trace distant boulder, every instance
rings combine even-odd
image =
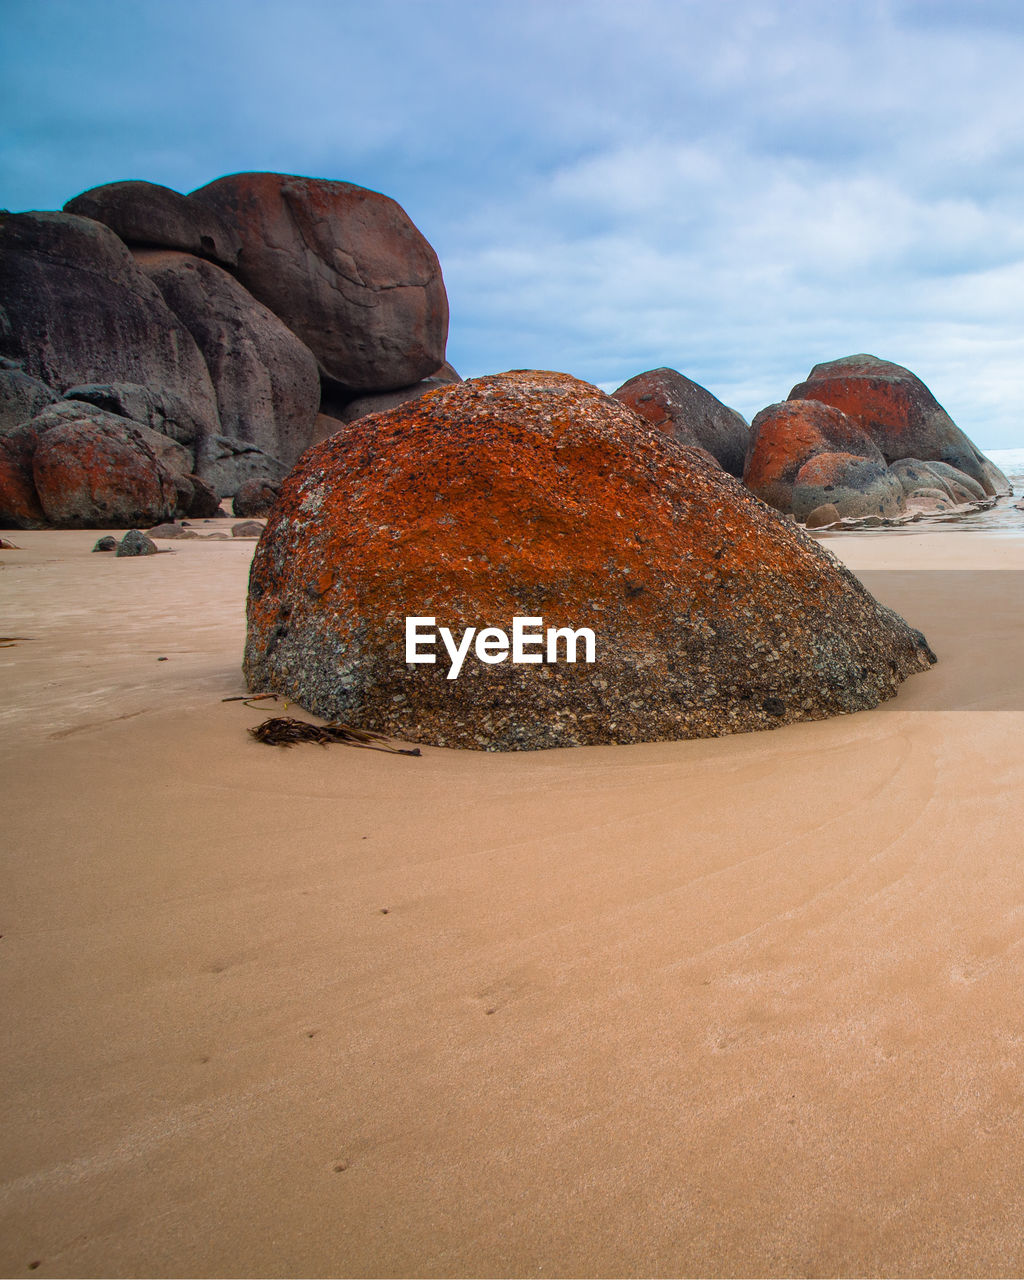
[[[144,533],[137,529],[130,529],[117,545],[115,556],[122,557],[147,556],[157,554],[158,549],[155,543]]]
[[[1008,494],[1011,486],[1003,475],[955,424],[924,383],[908,369],[871,355],[861,354],[815,365],[806,381],[793,388],[789,400],[814,400],[836,407],[855,419],[880,450],[889,465],[902,459],[944,462],[979,483],[987,495]]]
[[[174,479],[177,494],[176,515],[183,518],[206,519],[223,514],[220,510],[220,498],[213,488],[195,474],[181,475],[175,474]]]
[[[192,193],[190,199],[211,208],[239,231],[242,245],[236,274],[244,286],[288,326],[314,354],[324,375],[354,394],[407,387],[430,375],[444,360],[448,321],[447,298],[436,254],[395,200],[348,183],[269,173],[244,173],[221,178]]]
[[[614,398],[632,409],[654,426],[682,444],[699,447],[711,454],[726,471],[737,477],[742,477],[750,429],[746,421],[739,413],[725,405],[703,387],[671,368],[660,368],[632,377],[613,393]]]
[[[894,516],[902,509],[903,490],[898,480],[890,475],[880,450],[855,421],[836,408],[813,400],[791,400],[766,407],[753,420],[743,480],[745,485],[762,500],[802,521],[820,505],[834,505],[841,517]]]
[[[517,371],[448,386],[389,411],[360,419],[308,451],[287,478],[255,552],[249,586],[245,676],[253,692],[276,691],[311,711],[411,741],[488,750],[515,750],[723,735],[873,707],[934,660],[922,635],[872,598],[858,580],[801,530],[769,509],[694,450],[679,447],[615,399],[563,373]],[[406,618],[422,617],[461,640],[465,628],[486,627],[454,680],[436,629],[420,651],[437,657],[433,664],[408,661]],[[545,636],[527,646],[534,661],[514,662],[498,631],[509,633],[517,616],[530,627],[593,631],[593,663],[582,640]]]
[[[892,464],[890,471],[897,477],[907,495],[924,490],[936,490],[941,492],[955,505],[980,502],[987,496],[981,483],[959,470],[941,462],[927,462],[917,459],[902,459]]]
[[[75,197],[64,205],[65,212],[92,219],[106,225],[130,246],[168,248],[208,258],[230,268],[237,263],[241,243],[236,231],[207,204],[194,201],[170,188],[144,181],[133,180],[105,184],[91,189]]]
[[[237,437],[255,445],[290,466],[311,442],[320,400],[320,383],[316,361],[307,347],[282,322],[221,267],[191,255],[168,251],[143,250],[135,252],[138,264],[159,289],[168,305],[189,330],[206,362],[217,399],[221,434]]]
[[[242,484],[234,496],[232,504],[232,511],[235,516],[243,518],[265,517],[272,508],[280,493],[280,486],[264,480],[250,480]]]
[[[813,511],[828,505],[840,512],[842,517],[859,519],[870,516],[892,518],[899,515],[905,508],[902,486],[883,463],[846,453],[819,453],[804,463],[798,472],[793,483],[790,510],[798,521],[805,522]]]
[[[54,390],[37,379],[26,374],[11,362],[0,361],[0,432],[17,426],[33,417],[49,404],[53,403],[61,397]]]
[[[174,478],[145,439],[146,428],[89,405],[75,406],[69,403],[52,406],[5,437],[31,458],[31,474],[37,498],[47,524],[58,528],[130,527],[140,524],[151,525],[173,516],[177,502]]]
[[[0,354],[22,362],[25,372],[60,392],[80,384],[128,382],[142,385],[188,408],[190,438],[217,432],[219,423],[214,393],[205,363],[188,331],[167,306],[157,288],[138,267],[126,246],[111,230],[97,222],[67,213],[0,214],[0,293],[6,321],[0,328]]]

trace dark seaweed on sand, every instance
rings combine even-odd
[[[289,717],[275,717],[266,720],[257,726],[249,729],[249,733],[258,741],[266,744],[287,747],[299,742],[311,742],[326,746],[331,743],[341,743],[410,756],[421,756],[420,748],[404,749],[392,746],[383,736],[347,725],[339,721],[318,725]]]

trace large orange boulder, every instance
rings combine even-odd
[[[984,456],[945,411],[923,381],[906,368],[864,353],[813,366],[808,379],[791,390],[789,400],[815,400],[835,407],[856,420],[881,451],[888,464],[903,459],[944,462],[979,483],[988,495],[1010,493],[1009,483],[996,466]]]
[[[287,478],[257,548],[250,577],[244,671],[253,692],[278,691],[315,713],[415,741],[446,746],[506,750],[712,736],[871,708],[933,659],[922,636],[868,594],[858,580],[802,531],[752,497],[736,480],[592,386],[559,373],[519,371],[443,387],[385,413],[364,417],[309,450]]]
[[[890,517],[899,514],[904,505],[902,484],[888,470],[879,448],[855,421],[840,410],[814,400],[792,400],[769,406],[754,417],[743,479],[746,486],[766,503],[803,521],[821,505],[834,505],[840,517],[859,518],[871,515]]]
[[[673,369],[660,368],[632,377],[613,393],[614,397],[632,409],[654,426],[670,435],[679,443],[704,449],[727,471],[739,478],[743,475],[745,456],[749,440],[749,428],[745,419],[736,411],[725,405],[703,387]]]
[[[240,234],[242,247],[237,266],[238,279],[261,302],[276,314],[310,348],[327,378],[353,393],[389,390],[412,385],[431,374],[444,362],[448,320],[447,298],[437,256],[402,208],[388,197],[348,183],[269,173],[244,173],[221,178],[192,193],[189,199],[209,207]]]

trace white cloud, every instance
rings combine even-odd
[[[539,363],[611,384],[661,363],[679,368],[749,415],[787,392],[818,361],[865,349],[913,367],[981,445],[1024,443],[1020,425],[1024,176],[1024,15],[1017,0],[868,0],[834,5],[817,0],[586,0],[480,4],[474,0],[292,0],[222,0],[216,5],[136,6],[130,24],[114,1],[9,0],[0,73],[0,153],[8,185],[0,205],[48,207],[97,182],[142,176],[187,190],[227,171],[263,167],[342,178],[385,191],[403,204],[440,253],[452,302],[451,358],[464,374]],[[118,66],[117,76],[95,77],[98,63]]]

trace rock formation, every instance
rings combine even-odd
[[[134,256],[145,273],[156,285],[170,308],[188,329],[206,362],[216,395],[222,434],[253,444],[290,467],[310,442],[320,401],[320,385],[316,362],[310,350],[269,310],[261,304],[225,270],[196,256],[169,251],[139,250]]]
[[[266,453],[256,445],[238,438],[216,435],[205,439],[197,465],[199,473],[220,495],[233,496],[243,484],[255,480],[278,484],[289,470],[281,460]]]
[[[854,418],[878,447],[888,464],[904,459],[944,462],[977,482],[988,495],[1005,495],[1011,491],[1004,475],[993,465],[956,425],[923,382],[906,368],[862,353],[814,366],[807,380],[792,389],[789,400],[816,400],[836,407]]]
[[[83,400],[170,438],[187,449],[191,460],[175,465],[179,512],[190,510],[186,476],[199,477],[192,489],[199,506],[206,506],[209,487],[228,497],[249,479],[279,481],[308,445],[336,428],[320,411],[349,417],[380,408],[380,402],[351,406],[356,397],[393,394],[404,400],[458,375],[444,363],[448,303],[437,257],[400,207],[387,197],[347,183],[251,172],[220,179],[188,196],[148,182],[128,181],[98,186],[70,200],[61,213],[0,214],[0,432],[19,428],[60,397]],[[3,447],[4,491],[22,519],[35,519],[15,450]]]
[[[158,549],[155,543],[144,533],[137,529],[130,529],[117,545],[115,553],[116,557],[150,556],[158,553]]]
[[[9,361],[0,360],[0,432],[13,428],[33,417],[48,405],[60,399],[57,393],[40,381],[25,374],[20,367]]]
[[[421,743],[500,750],[698,737],[767,727],[872,707],[933,659],[922,636],[872,598],[855,578],[807,535],[754,498],[731,477],[595,388],[562,374],[520,371],[445,387],[393,410],[360,419],[308,451],[287,479],[257,549],[251,573],[244,671],[253,692],[278,691],[318,714]],[[543,619],[544,628],[592,629],[596,661],[567,662],[567,644],[534,664],[471,657],[453,681],[444,651],[434,665],[406,663],[405,619],[428,616],[460,638],[464,627],[513,629],[513,618]]]
[[[950,419],[921,380],[905,368],[863,354],[815,366],[808,380],[794,388],[787,401],[764,409],[753,420],[743,482],[765,501],[815,528],[842,521],[903,521],[957,509],[984,508],[1011,491],[1007,480]]]
[[[614,397],[632,409],[654,426],[670,435],[680,443],[705,449],[730,474],[742,478],[750,428],[741,415],[721,402],[703,387],[672,369],[660,368],[633,377],[613,392]]]
[[[238,261],[240,242],[237,232],[207,204],[192,200],[169,188],[143,181],[121,181],[92,188],[64,204],[64,211],[108,225],[128,246],[173,249],[207,258],[227,267],[233,267]]]
[[[232,504],[232,513],[239,518],[264,517],[269,513],[280,493],[280,486],[259,480],[251,480],[242,485],[234,497]]]
[[[32,529],[45,527],[47,519],[38,498],[32,474],[32,457],[36,438],[12,432],[8,435],[0,435],[0,528],[15,528]]]
[[[316,357],[325,376],[352,394],[407,387],[432,374],[444,361],[448,319],[447,298],[436,254],[395,200],[352,184],[270,173],[244,173],[221,178],[193,192],[190,198],[211,208],[239,232],[242,246],[237,269],[239,281],[303,340]]]
[[[216,402],[206,365],[188,331],[166,305],[159,291],[138,267],[130,251],[114,233],[97,222],[67,213],[0,214],[0,302],[7,319],[0,336],[0,354],[18,361],[26,372],[59,393],[76,384],[137,383],[189,410],[188,442],[219,428]]]
[[[888,471],[880,450],[855,421],[834,407],[811,400],[791,400],[764,408],[753,420],[743,481],[746,486],[766,503],[804,522],[820,506],[832,505],[842,517],[858,518],[870,515],[895,516],[904,508],[902,485]]]
[[[20,450],[25,475],[30,460],[32,486],[47,523],[61,528],[130,527],[140,524],[150,525],[173,516],[178,500],[172,472],[162,463],[143,435],[146,429],[90,405],[68,402],[50,407],[6,436],[5,443]],[[0,508],[10,503],[0,490]]]

